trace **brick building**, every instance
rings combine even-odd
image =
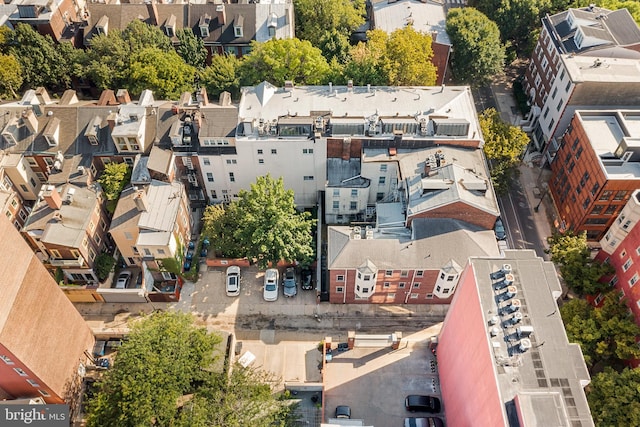
[[[635,189],[640,188],[640,148],[636,142],[640,134],[640,128],[637,124],[640,119],[640,113],[635,111],[610,110],[602,111],[577,111],[561,140],[559,148],[551,167],[552,173],[549,183],[549,192],[559,212],[560,230],[570,229],[577,232],[586,231],[589,240],[600,240],[617,215],[627,202]]]
[[[0,374],[0,398],[13,399],[35,397],[41,397],[48,403],[68,403],[77,396],[85,365],[90,361],[87,356],[91,354],[95,339],[86,323],[52,278],[12,224],[4,217],[0,217],[0,234],[3,240],[0,267],[1,286],[0,291]]]

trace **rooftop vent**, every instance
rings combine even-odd
[[[526,338],[521,340],[519,345],[519,349],[521,352],[525,352],[532,347],[531,341],[528,339]]]

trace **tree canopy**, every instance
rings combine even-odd
[[[175,51],[165,52],[155,46],[141,50],[133,54],[127,73],[129,82],[128,89],[135,95],[139,95],[143,90],[148,89],[152,90],[156,96],[162,99],[178,99],[183,92],[192,92],[195,74],[195,68],[185,63]]]
[[[320,46],[323,38],[329,33],[335,31],[345,37],[350,37],[351,33],[365,22],[365,0],[294,0],[294,5],[296,24],[296,33],[299,38],[310,41],[313,46]]]
[[[587,390],[587,397],[594,423],[599,426],[616,426],[623,427],[640,425],[640,369],[634,369],[626,368],[619,373],[608,366],[604,371],[593,376]]]
[[[6,55],[0,54],[0,97],[8,97],[15,98],[17,97],[16,90],[19,90],[23,81],[22,68],[18,60],[12,55]]]
[[[466,7],[450,9],[446,19],[446,30],[452,42],[453,50],[451,58],[452,66],[452,71],[457,80],[466,82],[473,85],[481,85],[491,80],[494,75],[502,72],[505,60],[505,48],[500,39],[500,32],[496,24],[475,8]]]
[[[270,263],[274,265],[281,260],[306,262],[314,253],[312,245],[312,227],[315,222],[308,212],[298,213],[295,208],[293,190],[285,190],[283,178],[275,179],[268,175],[259,177],[249,190],[240,190],[238,199],[230,203],[226,209],[219,207],[207,207],[203,220],[205,233],[211,236],[215,248],[227,256],[243,256],[251,260],[256,260],[261,268],[266,268]]]
[[[238,97],[240,89],[239,60],[233,55],[226,55],[214,55],[211,59],[211,64],[202,71],[200,77],[200,84],[204,86],[210,96],[218,96],[221,92],[226,91],[230,92],[233,97]]]
[[[130,336],[119,349],[112,368],[107,371],[98,383],[98,391],[88,402],[87,426],[116,426],[121,427],[150,425],[171,426],[221,426],[240,427],[249,425],[262,427],[275,426],[284,426],[292,407],[279,399],[267,382],[269,375],[236,365],[231,374],[215,370],[216,349],[221,337],[207,332],[206,328],[196,327],[190,315],[177,312],[156,312],[132,323]]]
[[[500,115],[493,107],[484,111],[479,117],[479,123],[485,142],[483,148],[484,153],[488,159],[492,160],[491,177],[495,189],[498,194],[506,194],[509,190],[514,180],[517,176],[518,171],[516,167],[524,150],[529,142],[529,137],[519,127],[511,125],[503,120]]]
[[[176,35],[179,41],[179,45],[176,47],[176,51],[187,64],[197,69],[204,69],[206,59],[208,54],[201,37],[195,36],[191,28],[184,28],[176,31]]]
[[[569,288],[580,295],[595,295],[601,292],[609,290],[609,284],[599,282],[600,278],[612,272],[612,267],[607,264],[601,264],[593,260],[590,256],[591,252],[587,244],[586,232],[583,232],[577,235],[570,231],[563,234],[556,233],[548,238],[549,247],[548,252],[551,256],[551,260],[559,266],[560,273]]]
[[[277,86],[283,86],[285,81],[289,80],[297,84],[303,84],[312,85],[324,83],[326,77],[329,72],[329,65],[318,48],[312,46],[309,41],[295,38],[291,39],[273,39],[263,43],[253,42],[251,53],[245,57],[240,67],[244,85],[254,85],[266,80]]]
[[[620,300],[620,292],[612,291],[607,294],[601,307],[595,308],[583,299],[573,299],[562,306],[560,310],[569,341],[580,345],[587,366],[591,369],[598,364],[613,365],[619,365],[628,360],[640,357],[640,350],[636,343],[636,337],[640,335],[640,328],[636,323],[625,302]]]
[[[107,210],[111,213],[115,212],[115,207],[119,198],[120,194],[130,180],[131,174],[131,170],[126,163],[118,163],[112,162],[107,164],[106,163],[104,170],[98,180],[101,185],[107,201]]]

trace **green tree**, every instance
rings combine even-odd
[[[205,208],[202,220],[203,224],[203,234],[210,237],[212,248],[218,255],[226,257],[243,257],[247,251],[235,240],[234,234],[237,227],[236,219],[231,216],[236,211],[229,211],[222,205],[210,205]]]
[[[166,36],[164,32],[157,26],[153,25],[149,25],[140,20],[133,19],[122,32],[121,35],[122,40],[129,46],[129,50],[133,53],[140,51],[147,48],[157,48],[164,52],[169,52],[174,51],[172,43],[170,38]]]
[[[290,80],[297,84],[315,85],[323,83],[329,72],[329,67],[320,50],[312,46],[309,42],[295,38],[293,39],[273,39],[263,43],[253,41],[251,53],[244,58],[240,67],[241,80],[243,84],[254,85],[266,80],[277,86],[283,86],[285,81]]]
[[[115,30],[107,32],[109,34],[94,35],[90,40],[89,47],[86,52],[84,62],[85,76],[95,84],[98,89],[118,88],[122,88],[126,79],[131,51],[129,45],[123,40],[119,31]]]
[[[296,24],[296,33],[298,37],[304,40],[308,40],[314,46],[320,46],[322,39],[326,37],[326,33],[332,33],[334,30],[348,38],[352,32],[365,22],[365,0],[294,0],[294,5]]]
[[[372,30],[367,32],[368,43],[361,42],[350,49],[349,58],[344,68],[344,80],[351,79],[355,85],[362,85],[371,84],[377,86],[383,86],[388,84],[390,78],[388,73],[390,68],[386,54],[387,40],[388,36],[383,30]]]
[[[601,264],[595,261],[591,257],[591,251],[587,244],[586,231],[577,235],[570,231],[563,234],[557,233],[547,238],[549,248],[547,251],[551,256],[551,260],[559,266],[560,273],[569,288],[580,295],[594,295],[606,291],[610,288],[609,284],[600,282],[600,278],[612,272],[612,267],[607,264]]]
[[[431,61],[433,57],[432,43],[432,39],[431,35],[416,31],[411,25],[394,31],[389,35],[386,45],[386,54],[390,68],[388,73],[390,85],[409,86],[430,86],[436,84],[436,68]]]
[[[640,349],[636,344],[636,339],[640,334],[640,328],[636,323],[625,302],[620,300],[620,295],[616,290],[607,294],[601,307],[595,308],[583,299],[573,299],[561,307],[561,313],[569,341],[579,343],[588,368],[593,369],[597,364],[614,365],[619,365],[631,359],[640,357]]]
[[[116,163],[112,162],[105,165],[105,168],[98,181],[101,185],[107,201],[107,210],[111,213],[115,212],[115,207],[120,194],[130,180],[131,174],[131,170],[126,163]]]
[[[240,190],[238,199],[234,201],[228,206],[225,215],[230,215],[233,220],[228,223],[233,229],[233,243],[236,247],[229,249],[244,252],[244,256],[251,260],[256,259],[260,268],[266,268],[270,263],[274,265],[281,260],[304,262],[313,256],[312,237],[312,227],[315,222],[307,211],[300,213],[295,210],[294,195],[293,190],[285,190],[283,179],[274,179],[269,175],[257,177],[256,183],[252,184],[250,190]],[[227,249],[222,250],[227,254]]]
[[[12,32],[10,28],[6,26],[0,26],[0,53],[7,53],[9,48],[8,42],[11,40],[11,32]]]
[[[500,40],[500,32],[496,24],[475,8],[466,7],[451,9],[447,15],[446,24],[446,30],[452,42],[453,50],[451,58],[453,74],[457,80],[476,85],[486,84],[495,75],[503,71],[505,56],[505,49]]]
[[[195,68],[185,63],[175,51],[164,52],[158,48],[151,47],[143,49],[133,54],[128,73],[128,89],[136,96],[146,89],[151,89],[157,97],[165,99],[177,99],[184,92],[192,92],[194,83]]]
[[[614,426],[623,427],[640,425],[640,369],[625,368],[620,373],[607,366],[604,371],[593,376],[587,390],[587,397],[594,423],[599,426]]]
[[[24,24],[18,24],[14,30],[8,34],[9,39],[7,42],[10,47],[9,53],[17,59],[21,66],[24,85],[28,88],[35,88],[41,86],[52,88],[57,88],[66,87],[67,77],[63,75],[63,60],[54,43],[50,36],[44,36],[35,31],[30,25]]]
[[[269,384],[272,379],[268,374],[236,365],[230,375],[213,369],[220,337],[194,325],[192,316],[177,312],[156,312],[132,324],[130,337],[119,349],[113,367],[107,371],[98,383],[98,392],[88,401],[87,426],[116,426],[120,427],[154,425],[187,427],[226,426],[232,427],[255,426],[262,427],[285,426],[287,421],[293,419],[291,413],[293,409],[286,400],[280,400]]]
[[[331,31],[326,31],[322,36],[318,42],[318,46],[321,50],[323,55],[330,64],[335,59],[340,64],[344,64],[348,58],[350,46],[348,37],[336,29],[332,29]]]
[[[240,63],[236,56],[224,54],[225,55],[214,55],[211,60],[211,65],[205,68],[201,73],[200,80],[200,84],[206,88],[207,92],[210,96],[216,96],[225,91],[230,92],[233,98],[238,98],[240,89],[240,78],[239,71]]]
[[[170,425],[178,416],[179,409],[176,402],[184,395],[195,392],[198,382],[211,381],[211,373],[208,369],[213,363],[213,353],[215,346],[220,340],[219,336],[207,333],[206,328],[196,328],[190,315],[174,312],[157,312],[140,321],[132,323],[129,338],[119,349],[113,368],[107,371],[99,383],[99,390],[96,396],[90,400],[87,421],[87,426],[121,426]]]
[[[180,29],[176,31],[176,35],[179,41],[179,44],[176,49],[177,52],[186,63],[199,70],[204,68],[207,55],[207,51],[204,45],[202,38],[195,36],[191,28],[186,28],[184,29]]]
[[[17,98],[16,90],[19,90],[23,82],[22,69],[18,60],[12,55],[6,55],[0,54],[0,97],[5,97]]]
[[[481,113],[479,117],[479,123],[484,139],[484,143],[483,150],[487,158],[494,160],[503,160],[513,164],[518,163],[522,155],[530,140],[528,136],[520,127],[511,125],[502,119],[499,112],[494,108],[489,108]]]
[[[95,268],[97,276],[100,281],[104,281],[108,276],[112,269],[115,264],[115,259],[110,255],[106,253],[102,253],[96,257]]]

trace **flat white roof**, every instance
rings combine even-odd
[[[385,0],[373,3],[373,11],[375,28],[390,33],[398,29],[404,28],[410,24],[416,31],[433,34],[436,42],[451,45],[449,37],[445,30],[446,26],[446,16],[444,4],[427,0],[423,2],[411,0],[403,0],[392,2]]]

